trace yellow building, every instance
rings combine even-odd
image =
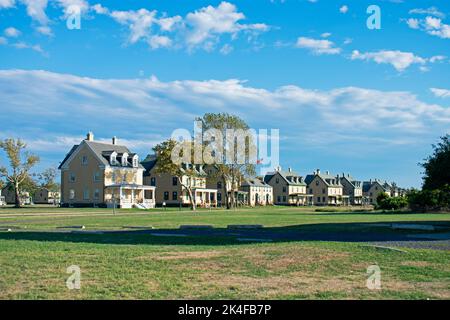
[[[59,167],[61,171],[61,206],[101,206],[127,208],[135,207],[144,209],[154,207],[155,203],[154,193],[155,187],[143,185],[143,177],[144,167],[140,165],[138,155],[132,152],[126,147],[117,143],[117,138],[113,138],[111,143],[95,142],[93,133],[89,132],[85,140],[78,145],[74,145],[62,162]]]
[[[315,205],[349,205],[349,196],[343,194],[343,187],[338,176],[331,175],[328,171],[322,174],[318,168],[313,174],[307,175],[304,181],[307,183],[308,193],[313,195],[313,201]]]
[[[267,173],[264,178],[264,182],[273,187],[273,203],[280,205],[312,205],[312,196],[307,194],[307,186],[302,176],[300,176],[289,168],[288,171],[282,171],[280,166],[273,172]]]
[[[187,186],[192,190],[193,195],[197,207],[217,207],[217,189],[207,187],[206,182],[206,175],[203,165],[184,165],[184,167],[193,166],[188,169],[193,169],[197,171],[197,177],[190,177],[186,175],[181,177],[181,184],[177,176],[174,176],[167,173],[158,173],[156,169],[157,161],[155,155],[148,155],[140,164],[145,168],[144,177],[144,184],[149,186],[156,187],[155,199],[158,206],[166,205],[167,206],[190,206],[191,202]]]

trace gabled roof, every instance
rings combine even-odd
[[[277,174],[278,174],[288,183],[286,184],[297,186],[306,186],[306,184],[303,180],[303,177],[300,176],[296,173],[292,171],[283,171],[279,170],[281,171],[268,172],[264,177],[264,182],[267,183]]]
[[[318,177],[322,179],[327,186],[333,186],[338,187],[342,186],[340,183],[339,179],[335,176],[329,174],[315,173],[306,176],[305,181],[308,185],[313,181],[315,177]]]
[[[376,180],[368,181],[364,181],[363,184],[363,192],[368,192],[370,189],[374,184],[378,184],[384,191],[387,191],[386,187],[382,184],[381,183],[379,180],[375,179]]]
[[[59,167],[60,170],[74,152],[84,144],[85,144],[92,150],[99,160],[104,166],[111,166],[109,160],[110,155],[115,151],[118,155],[118,159],[120,159],[124,153],[128,154],[130,158],[135,155],[135,153],[131,153],[129,149],[125,146],[105,143],[85,140],[78,145],[74,145],[61,163]],[[121,160],[116,167],[123,167],[121,164]],[[132,167],[132,164],[128,162],[127,166]],[[140,165],[138,165],[139,168],[144,168]]]
[[[265,182],[257,178],[253,179],[248,179],[244,180],[244,182],[240,185],[243,186],[248,186],[265,187],[270,187],[270,188],[272,187]]]
[[[154,168],[157,163],[157,159],[155,154],[149,154],[142,162],[141,160],[141,164],[145,169],[144,176],[150,176],[149,172]],[[204,170],[204,165],[196,164],[197,165],[192,165],[182,164],[181,168],[182,172],[183,170],[187,170],[193,168],[197,171],[198,174],[202,176],[206,176],[206,172]]]
[[[361,188],[362,186],[362,181],[356,179],[348,174],[347,175],[343,174],[343,176],[338,179],[345,179],[355,188]]]

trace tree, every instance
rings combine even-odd
[[[192,151],[190,155],[184,155],[182,151],[178,154],[180,156],[190,160],[183,163],[174,163],[172,156],[176,147],[180,147],[180,142],[170,139],[155,146],[153,149],[156,155],[156,173],[166,173],[176,177],[180,185],[187,191],[190,201],[192,210],[196,210],[196,200],[193,194],[193,187],[192,181],[201,175],[193,160],[193,148],[188,148]],[[182,180],[183,176],[187,176],[188,180]],[[191,143],[189,142],[181,142],[184,143]],[[180,149],[183,150],[182,146]]]
[[[15,207],[21,207],[20,194],[22,184],[31,178],[29,172],[34,165],[39,162],[39,158],[25,151],[26,144],[19,139],[18,140],[12,139],[6,139],[0,142],[0,148],[4,150],[9,160],[10,166],[10,171],[5,167],[0,167],[0,177],[5,178],[7,182],[11,184],[15,193]]]
[[[56,181],[57,171],[55,168],[51,167],[46,169],[42,172],[38,174],[37,175],[38,180],[39,184],[40,187],[48,189],[50,191],[54,191],[54,192],[59,190],[59,185]]]
[[[225,113],[206,113],[203,117],[195,119],[201,122],[204,130],[215,129],[221,132],[222,139],[221,144],[223,148],[222,158],[220,162],[214,164],[215,170],[208,176],[211,178],[217,178],[221,181],[225,191],[225,199],[227,206],[229,210],[235,203],[234,191],[238,189],[241,181],[245,176],[251,176],[255,175],[255,164],[250,161],[246,158],[244,163],[237,161],[238,156],[238,143],[235,136],[227,135],[227,129],[249,131],[249,126],[239,117]],[[252,148],[256,149],[254,141],[249,136],[245,143],[245,154],[249,155]],[[227,159],[227,154],[231,155],[232,159]],[[209,142],[204,142],[207,148]],[[228,193],[230,193],[231,199],[229,199]]]
[[[424,160],[425,162],[420,164],[425,170],[423,180],[423,189],[430,190],[439,189],[450,183],[450,135],[448,134],[439,139],[441,139],[437,145],[432,144],[433,150],[433,154]]]

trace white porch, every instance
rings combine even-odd
[[[133,207],[142,209],[155,208],[155,191],[156,187],[152,186],[132,184],[114,184],[105,187],[105,202],[108,208],[111,208],[115,206],[119,208],[133,208]]]

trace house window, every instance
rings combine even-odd
[[[89,189],[87,188],[86,187],[83,191],[83,199],[85,200],[89,200]]]
[[[279,178],[276,178],[276,182],[278,185],[279,182]]]
[[[322,193],[325,194],[326,192],[326,190],[324,189],[322,189]]]
[[[94,192],[93,198],[96,200],[98,200],[100,196],[100,192],[99,189],[95,189]]]
[[[81,159],[81,164],[83,165],[87,165],[88,163],[88,157],[85,155],[83,155]]]
[[[311,187],[309,190],[310,195],[311,194],[313,194],[313,189]]]
[[[75,182],[76,178],[75,173],[71,172],[69,175],[69,182]]]
[[[217,182],[217,189],[221,189],[222,187],[222,182],[218,181],[220,182]]]
[[[172,184],[173,186],[177,186],[178,184],[178,178],[177,177],[173,177],[172,180]]]
[[[136,167],[134,168],[138,167],[138,159],[139,158],[135,157],[133,159],[133,167]]]
[[[75,199],[75,191],[74,189],[70,189],[69,192],[69,199],[71,200]]]
[[[166,191],[164,193],[164,200],[169,200],[169,193],[170,192]]]
[[[283,188],[283,192],[286,192],[286,187],[284,186]]]
[[[281,201],[281,197],[279,196],[277,196],[277,202],[280,203]]]
[[[217,200],[220,201],[222,200],[222,195],[219,191],[217,194]]]
[[[322,202],[326,202],[325,199],[325,197],[322,197]]]
[[[151,177],[150,181],[150,185],[152,186],[156,186],[156,178],[155,177]]]
[[[100,172],[98,171],[94,173],[94,182],[96,182],[100,181]]]
[[[286,196],[283,196],[283,202],[286,202]]]
[[[317,197],[317,202],[320,203],[321,201],[320,202],[320,197]]]
[[[177,193],[175,190],[172,195],[172,200],[177,200]]]
[[[319,185],[319,181],[317,180],[316,182],[316,186],[318,186]]]

